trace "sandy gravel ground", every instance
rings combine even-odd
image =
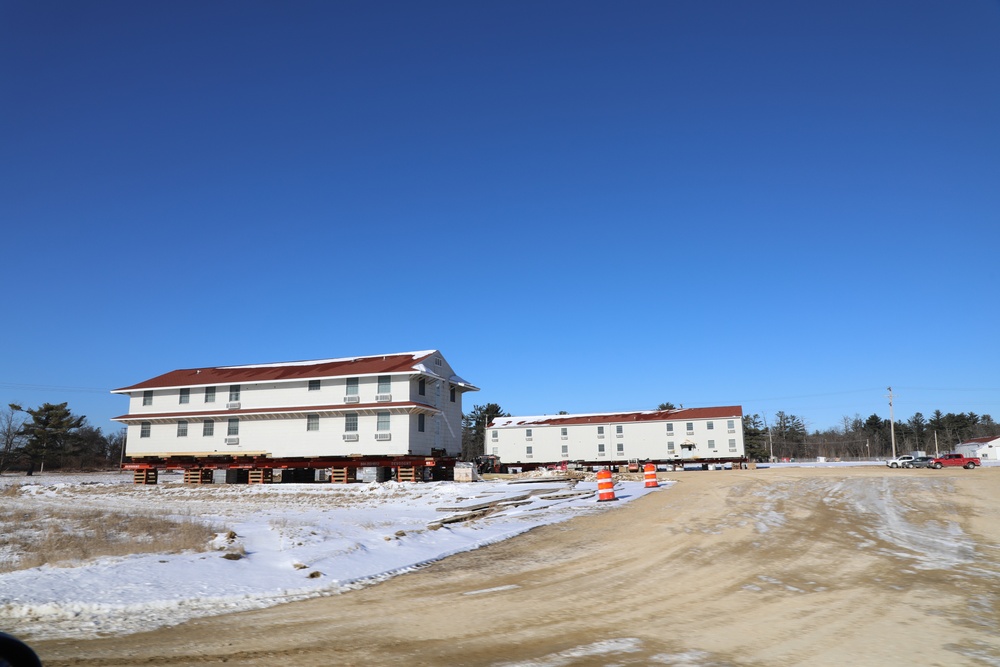
[[[968,470],[893,470],[874,468],[812,468],[672,473],[678,484],[609,512],[540,528],[512,540],[449,558],[418,572],[355,592],[257,611],[203,619],[150,633],[89,641],[51,641],[36,646],[47,667],[73,665],[464,665],[552,667],[609,665],[760,666],[1000,666],[1000,467]]]

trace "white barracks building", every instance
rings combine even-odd
[[[191,458],[202,461],[218,461],[222,457],[238,459],[324,459],[350,457],[458,456],[462,449],[462,394],[479,389],[458,377],[440,352],[435,350],[382,355],[268,364],[180,369],[111,392],[129,396],[128,413],[114,419],[127,425],[127,456],[137,459]]]
[[[741,406],[716,407],[600,414],[585,414],[525,417],[497,417],[486,429],[485,453],[499,457],[501,464],[531,467],[567,461],[581,461],[591,464],[620,464],[632,459],[655,461],[704,461],[738,459],[744,458],[744,447]]]

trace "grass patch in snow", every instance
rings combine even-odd
[[[47,565],[57,565],[103,557],[148,553],[171,553],[208,550],[210,542],[221,530],[195,521],[150,513],[136,514],[98,509],[80,509],[48,506],[34,507],[24,503],[0,505],[0,573]]]

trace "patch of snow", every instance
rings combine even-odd
[[[548,481],[530,485],[534,494],[520,505],[507,505],[488,516],[471,521],[433,525],[465,508],[525,494],[525,486],[496,482],[376,483],[366,484],[184,485],[179,476],[162,475],[157,486],[132,485],[130,474],[104,473],[68,475],[0,476],[0,485],[21,484],[18,495],[5,500],[30,506],[105,508],[193,520],[223,531],[200,552],[145,554],[106,558],[0,573],[0,628],[30,640],[131,634],[180,623],[193,618],[267,607],[294,600],[333,595],[384,580],[448,556],[504,540],[541,525],[563,521],[585,513],[610,510],[651,491],[640,481],[617,484],[619,503],[597,503],[596,481]],[[556,493],[570,489],[591,492],[566,498]],[[456,512],[438,511],[441,507],[456,508]]]

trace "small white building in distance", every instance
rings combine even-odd
[[[955,453],[960,453],[966,456],[977,457],[984,461],[995,461],[1000,460],[1000,436],[991,436],[987,437],[972,438],[956,445],[954,449]]]
[[[204,463],[241,459],[268,461],[295,459],[334,460],[347,457],[459,456],[462,448],[462,394],[479,389],[459,377],[438,350],[308,361],[183,369],[172,371],[111,392],[129,397],[128,413],[114,419],[127,425],[127,457],[148,460],[186,459]]]
[[[568,461],[579,461],[589,465],[620,465],[631,459],[669,462],[743,459],[744,451],[741,406],[714,407],[617,413],[558,415],[523,417],[497,417],[486,429],[485,454],[499,457],[501,465],[533,467]]]

